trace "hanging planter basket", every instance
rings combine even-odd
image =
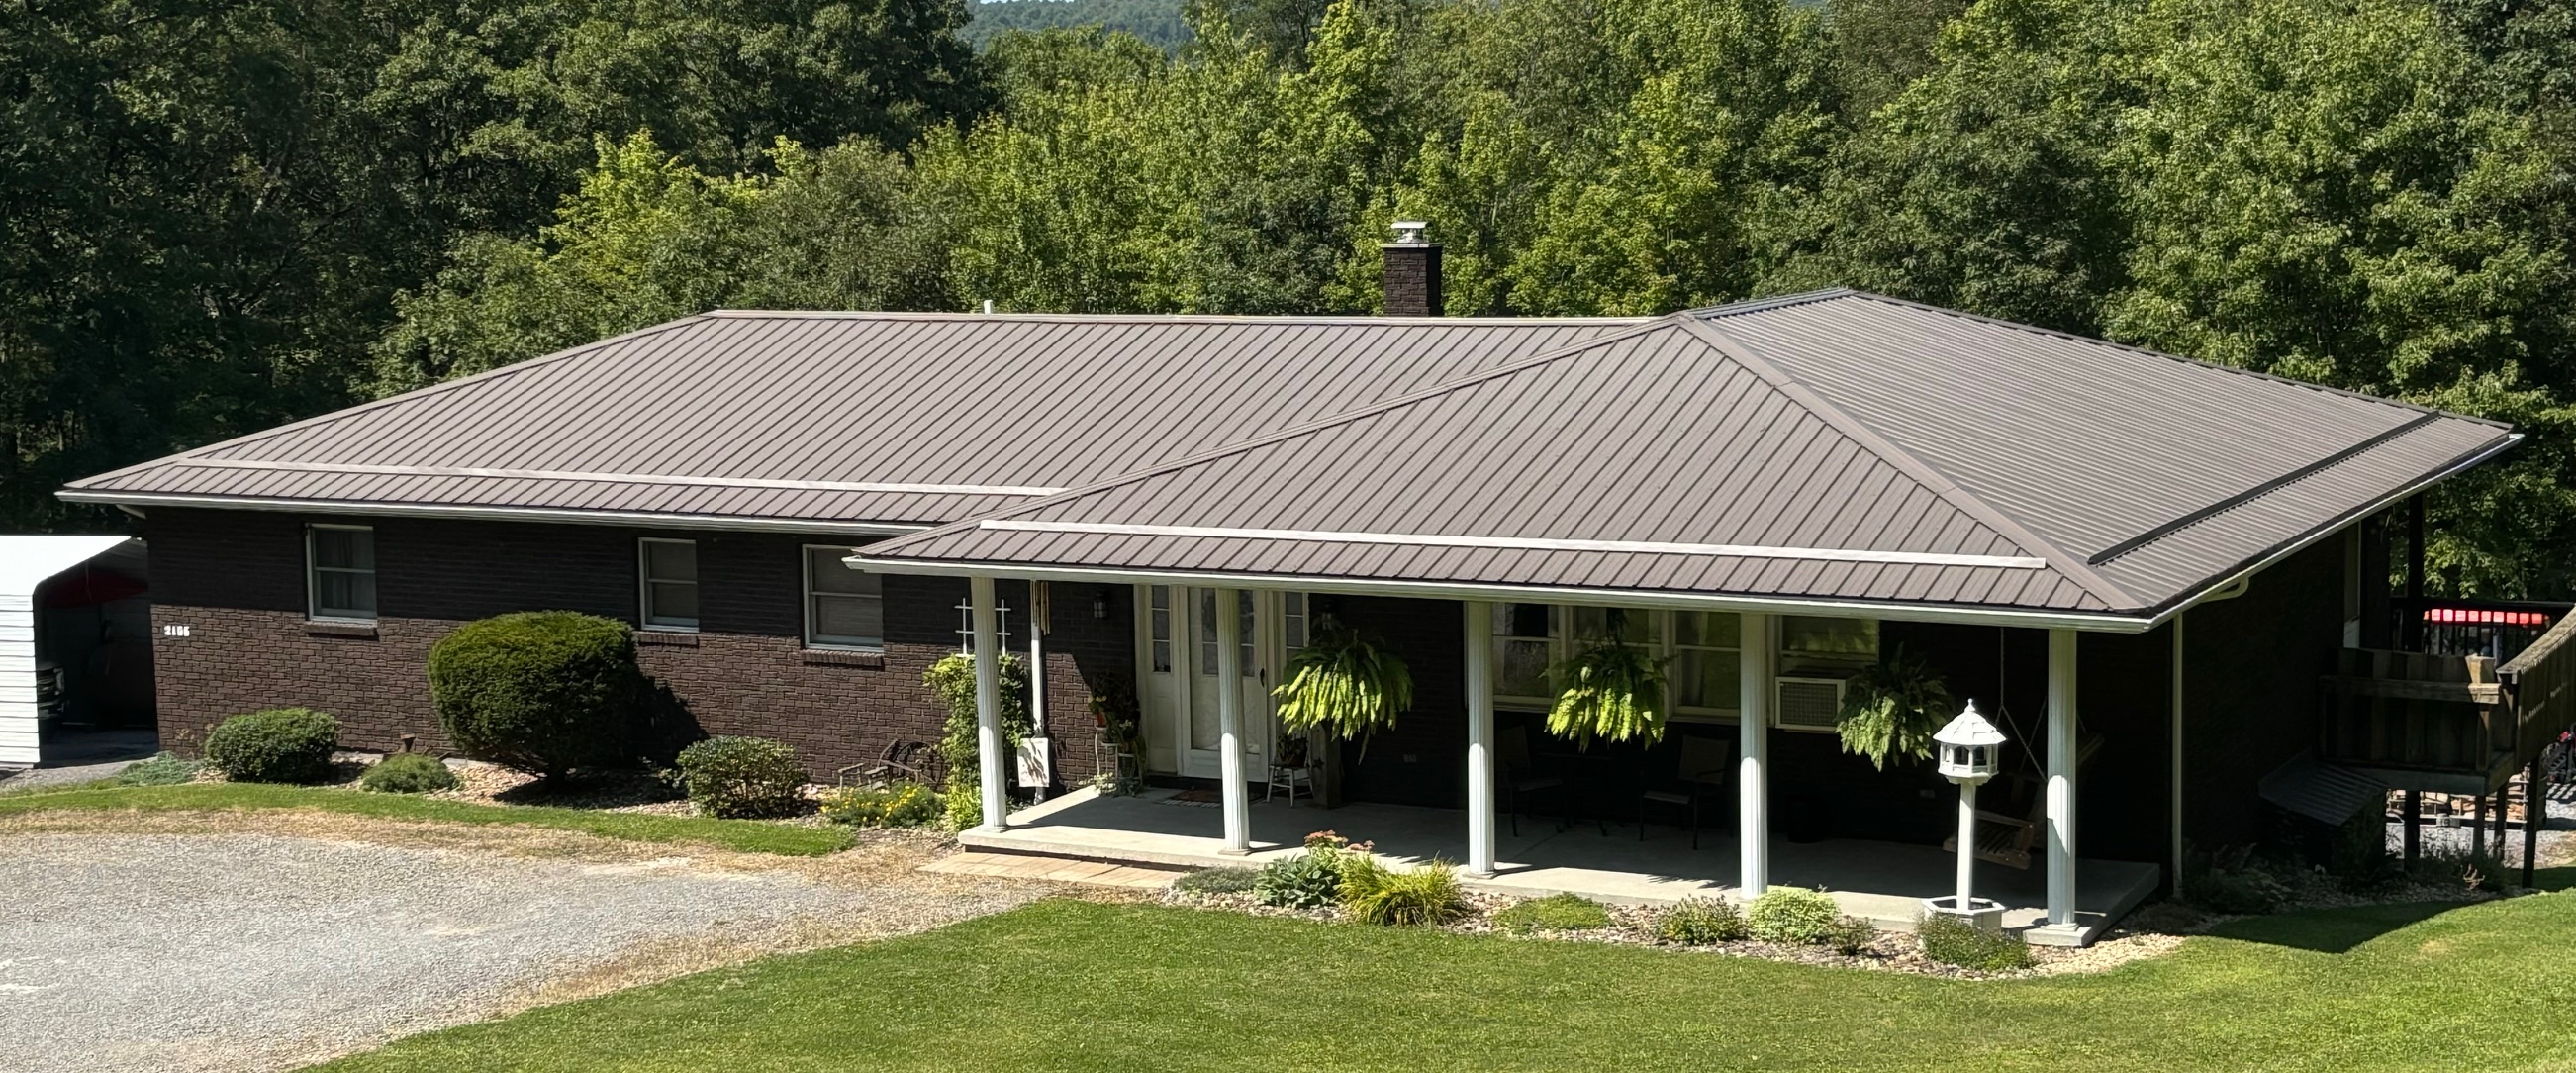
[[[1356,631],[1323,623],[1312,641],[1289,660],[1287,680],[1273,690],[1278,719],[1284,731],[1299,735],[1319,728],[1344,739],[1361,740],[1395,725],[1398,717],[1413,704],[1413,684],[1406,662],[1361,637]]]
[[[1886,662],[1860,670],[1847,680],[1836,728],[1845,752],[1868,758],[1879,771],[1891,760],[1926,761],[1934,755],[1934,738],[1955,706],[1946,684],[1922,656],[1907,653],[1900,645]]]
[[[1593,644],[1551,670],[1551,676],[1563,685],[1548,715],[1547,730],[1586,749],[1595,739],[1616,742],[1636,741],[1651,747],[1663,738],[1668,717],[1667,680],[1662,661],[1645,649],[1618,638],[1619,625],[1614,618],[1611,637]]]

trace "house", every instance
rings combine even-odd
[[[440,745],[421,675],[428,646],[457,623],[512,610],[565,607],[633,621],[644,663],[708,730],[790,741],[824,774],[901,738],[936,738],[942,710],[918,681],[927,664],[958,649],[1030,652],[1060,787],[1101,769],[1088,697],[1123,679],[1139,696],[1152,775],[1215,789],[1219,808],[1152,813],[1199,853],[1260,854],[1249,790],[1279,746],[1267,698],[1288,655],[1324,617],[1382,640],[1411,665],[1417,702],[1392,732],[1326,750],[1344,800],[1423,819],[1473,875],[1527,871],[1499,795],[1552,779],[1559,812],[1634,816],[1637,788],[1675,783],[1686,755],[1726,756],[1729,851],[1565,874],[1702,868],[1737,893],[1795,880],[1785,858],[1837,843],[1861,861],[1939,855],[1957,799],[1924,765],[1878,771],[1841,751],[1832,730],[1843,678],[1900,650],[1921,656],[2016,739],[2023,800],[2001,805],[1999,858],[2020,854],[2034,939],[2078,943],[2169,879],[2191,850],[2265,838],[2262,781],[2318,744],[2321,682],[2348,645],[2388,646],[2388,525],[2420,491],[2511,448],[2520,435],[2499,424],[1841,289],[1646,318],[1437,318],[1437,246],[1406,240],[1388,246],[1387,318],[713,312],[84,480],[61,495],[131,511],[153,552],[162,734],[182,747],[228,713],[286,703],[337,712],[352,746]],[[1544,734],[1545,667],[1615,619],[1674,668],[1676,723],[1660,747],[1563,748]],[[1051,811],[1056,848],[1158,860],[1152,831],[1121,839]],[[986,750],[987,825],[970,844],[1017,844],[998,754]]]

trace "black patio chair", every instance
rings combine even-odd
[[[1537,774],[1532,767],[1526,728],[1516,726],[1498,731],[1496,738],[1497,785],[1502,790],[1504,807],[1511,817],[1511,834],[1518,838],[1518,820],[1522,811],[1521,798],[1526,793],[1555,793],[1560,814],[1566,811],[1564,797],[1566,781],[1558,776]],[[1561,819],[1559,829],[1563,829],[1566,823]]]
[[[1649,789],[1642,792],[1639,801],[1639,841],[1645,841],[1647,811],[1652,805],[1662,804],[1685,808],[1689,812],[1692,849],[1697,850],[1704,805],[1711,799],[1723,804],[1725,789],[1734,767],[1735,747],[1733,742],[1718,737],[1688,736],[1683,738],[1678,775],[1684,786],[1682,790]]]

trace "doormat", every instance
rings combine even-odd
[[[1218,791],[1194,788],[1181,791],[1170,798],[1165,799],[1163,803],[1204,807],[1222,807],[1222,798]]]

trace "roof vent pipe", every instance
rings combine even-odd
[[[1442,283],[1441,245],[1425,239],[1426,221],[1406,220],[1394,222],[1395,240],[1384,244],[1383,311],[1388,316],[1426,317],[1441,315],[1444,311]]]
[[[984,315],[992,315],[995,311],[995,304],[994,300],[987,298],[982,301],[981,310]]]

